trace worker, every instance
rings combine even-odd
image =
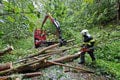
[[[81,33],[83,37],[83,42],[85,42],[81,45],[82,49],[86,49],[83,51],[81,51],[80,61],[81,60],[79,63],[80,64],[84,64],[85,62],[85,53],[87,52],[90,56],[93,62],[94,60],[95,62],[95,57],[93,51],[94,53],[94,45],[95,41],[91,35],[89,33],[87,29],[85,29],[81,31]]]

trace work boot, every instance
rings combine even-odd
[[[85,62],[85,53],[83,53],[85,52],[81,53],[80,60],[79,64],[84,64]]]
[[[90,63],[91,67],[95,68],[96,66],[96,61],[93,61]]]
[[[92,61],[95,61],[96,60],[94,56],[92,59]]]

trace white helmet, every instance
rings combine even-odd
[[[87,31],[89,30],[85,29],[80,32],[82,35],[86,35],[90,33]]]

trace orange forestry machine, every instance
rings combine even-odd
[[[43,46],[43,45],[48,46],[59,42],[60,43],[60,47],[61,46],[66,44],[66,42],[62,37],[61,33],[60,26],[59,22],[56,20],[48,13],[45,17],[42,23],[42,25],[41,29],[35,29],[34,34],[34,42],[35,48],[37,48]],[[43,27],[45,23],[48,18],[49,18],[51,22],[55,25],[56,29],[56,30],[58,34],[59,41],[55,42],[50,42],[46,41],[47,37],[47,34],[45,30],[42,30],[42,26]]]

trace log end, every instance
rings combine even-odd
[[[13,62],[8,62],[10,63],[1,64],[0,67],[0,71],[3,71],[8,69],[12,69],[13,68],[12,63]]]

